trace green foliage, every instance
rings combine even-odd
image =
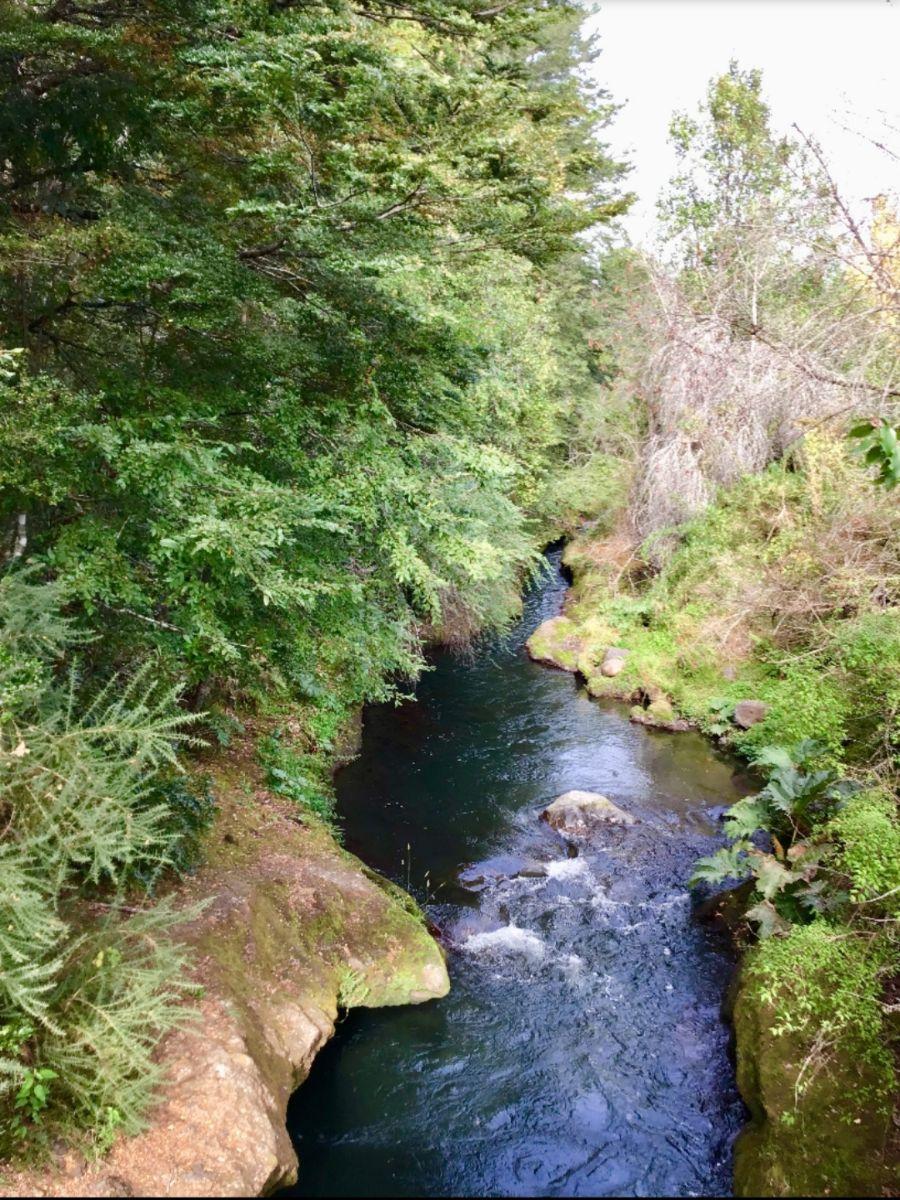
[[[165,936],[175,916],[166,903],[128,915],[123,907],[123,889],[130,880],[154,881],[162,869],[184,859],[189,822],[169,800],[176,747],[189,741],[190,718],[177,711],[174,694],[151,684],[148,667],[86,692],[74,666],[61,674],[57,668],[63,654],[84,641],[58,609],[64,596],[59,586],[33,583],[27,573],[0,576],[0,909],[0,1139],[4,1151],[38,1148],[54,1130],[96,1126],[109,1129],[113,1109],[122,1128],[135,1130],[158,1075],[151,1055],[161,1033],[183,1018],[183,956]]]
[[[15,65],[0,106],[4,159],[0,208],[0,321],[7,344],[24,347],[0,375],[0,538],[25,515],[28,554],[66,582],[82,611],[105,630],[91,657],[105,669],[152,648],[165,676],[185,679],[196,708],[219,696],[296,697],[305,678],[325,679],[348,705],[383,692],[386,680],[417,674],[422,633],[464,610],[472,627],[507,621],[534,555],[535,525],[571,517],[566,489],[546,487],[550,474],[567,470],[565,447],[574,412],[596,377],[596,354],[589,342],[594,277],[577,235],[621,210],[620,173],[596,137],[614,110],[601,88],[580,82],[571,67],[593,51],[579,37],[576,7],[521,0],[486,11],[470,3],[275,5],[195,0],[183,5],[19,6],[0,34],[0,61]]]
[[[732,878],[754,877],[757,902],[747,911],[747,917],[757,923],[761,937],[788,933],[793,921],[809,921],[814,913],[832,910],[845,900],[844,892],[829,886],[819,871],[832,846],[811,836],[829,821],[857,788],[829,768],[813,769],[824,748],[807,739],[790,749],[779,746],[764,747],[755,758],[756,769],[769,772],[767,783],[759,793],[736,802],[725,815],[725,831],[732,844],[697,862],[690,884],[717,883]],[[763,852],[752,840],[759,834],[767,834],[773,851]]]
[[[1,1104],[27,1086],[18,1118],[30,1132],[72,1122],[93,1129],[96,1148],[135,1126],[155,1079],[149,1052],[173,1019],[181,962],[165,937],[165,904],[124,917],[123,889],[157,889],[165,872],[189,870],[212,815],[211,798],[179,773],[175,753],[190,744],[184,712],[252,703],[301,727],[292,745],[275,735],[260,747],[269,785],[330,823],[334,811],[324,763],[354,706],[393,695],[422,670],[425,639],[508,622],[542,535],[604,502],[617,485],[616,463],[567,449],[603,367],[593,339],[597,270],[581,236],[628,205],[599,135],[615,110],[606,93],[574,69],[597,52],[581,38],[578,5],[520,0],[490,8],[471,0],[335,0],[321,4],[208,0],[31,4],[13,0],[0,22],[0,561],[13,570],[0,580],[0,893],[11,918],[0,926],[0,1022],[27,1033],[3,1055]],[[227,743],[230,721],[209,716],[211,734]]]
[[[696,116],[676,112],[669,129],[679,168],[659,206],[668,252],[680,269],[679,281],[699,311],[725,305],[722,314],[743,337],[789,311],[803,312],[827,282],[820,257],[809,249],[820,250],[828,235],[831,198],[822,173],[799,142],[773,133],[769,108],[763,97],[761,70],[743,69],[733,60],[727,71],[713,78]]]
[[[182,771],[176,770],[167,773],[161,772],[145,802],[147,808],[163,810],[160,832],[166,847],[165,858],[151,869],[147,863],[139,863],[132,869],[130,877],[146,891],[152,891],[160,876],[161,870],[183,874],[191,870],[202,858],[203,837],[211,827],[217,808],[208,780],[189,777]]]
[[[863,457],[866,464],[878,468],[877,482],[888,489],[894,488],[900,481],[900,430],[884,418],[860,423],[851,429],[848,436],[858,440],[858,451]]]
[[[284,743],[282,732],[276,731],[260,740],[258,750],[260,760],[265,769],[266,784],[274,791],[296,802],[305,810],[321,819],[335,831],[336,823],[333,793],[327,775],[326,763],[320,755],[299,752]]]
[[[835,847],[830,866],[846,879],[844,885],[852,902],[873,907],[865,911],[872,917],[884,916],[895,919],[900,917],[900,824],[895,797],[881,788],[870,788],[850,798],[846,806],[827,824],[826,835]]]
[[[834,1056],[856,1063],[857,1078],[868,1077],[867,1095],[855,1097],[854,1110],[874,1110],[881,1118],[890,1106],[895,1080],[893,1061],[886,1042],[881,996],[884,973],[891,968],[892,956],[884,943],[854,936],[847,928],[818,919],[805,926],[794,928],[790,937],[768,939],[750,958],[747,975],[761,1002],[771,1006],[775,1016],[772,1032],[775,1037],[794,1036],[809,1049],[804,1061],[792,1064],[796,1069],[795,1096],[798,1101],[822,1070],[827,1070]]]

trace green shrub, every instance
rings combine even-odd
[[[832,867],[847,878],[847,890],[852,902],[873,906],[866,913],[875,920],[883,914],[890,918],[900,918],[900,822],[895,798],[882,789],[870,789],[850,798],[845,808],[830,821],[824,835],[835,844]]]
[[[788,937],[767,939],[750,955],[747,968],[748,981],[762,1003],[770,1005],[776,1015],[772,1030],[773,1036],[794,1035],[805,1049],[803,1060],[790,1064],[795,1077],[795,1096],[799,1099],[821,1070],[828,1071],[832,1064],[857,1064],[857,1080],[865,1070],[867,1095],[855,1095],[845,1111],[848,1120],[853,1112],[873,1107],[881,1116],[887,1113],[895,1090],[896,1076],[885,1023],[882,995],[885,972],[897,969],[896,955],[888,943],[861,936],[846,926],[818,919],[808,925],[794,927]]]
[[[843,894],[828,885],[828,878],[822,876],[822,863],[830,848],[814,835],[846,802],[855,786],[839,777],[835,769],[821,766],[824,746],[806,740],[789,749],[765,746],[755,758],[756,768],[770,772],[764,789],[733,804],[725,814],[725,831],[732,844],[697,862],[691,885],[751,877],[755,880],[754,901],[746,916],[757,924],[761,937],[787,933],[793,922],[807,922],[816,914],[833,910],[843,901]],[[771,852],[762,849],[754,840],[761,833],[769,836]]]
[[[175,917],[167,902],[140,908],[123,904],[127,884],[155,880],[166,867],[180,864],[206,813],[188,812],[173,783],[176,747],[190,741],[186,729],[192,720],[177,710],[173,693],[153,687],[148,668],[86,693],[73,667],[60,675],[61,656],[82,640],[59,609],[64,597],[58,586],[34,584],[25,574],[0,577],[0,954],[0,1148],[4,1153],[39,1149],[54,1132],[76,1129],[135,1131],[159,1076],[152,1055],[160,1036],[184,1018],[184,956],[166,934]]]

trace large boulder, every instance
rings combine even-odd
[[[734,722],[742,729],[748,729],[765,719],[770,707],[760,700],[742,700],[736,704],[734,712]]]
[[[578,790],[571,790],[559,796],[541,813],[540,818],[558,832],[573,836],[586,836],[599,826],[606,824],[628,826],[635,823],[635,818],[601,794]]]

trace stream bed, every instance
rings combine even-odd
[[[718,844],[720,811],[749,790],[749,781],[697,734],[662,734],[630,723],[626,707],[592,702],[571,676],[529,662],[523,642],[542,620],[559,612],[566,588],[555,551],[547,575],[526,597],[522,620],[509,636],[481,647],[470,661],[443,651],[416,688],[416,701],[367,709],[361,755],[337,775],[339,808],[348,849],[416,894],[448,943],[452,991],[444,1000],[416,1007],[350,1013],[292,1101],[287,1120],[300,1160],[299,1184],[287,1194],[307,1196],[682,1196],[730,1194],[732,1141],[744,1121],[721,1007],[733,965],[719,937],[693,920],[685,883],[694,860]],[[606,827],[588,843],[570,844],[537,819],[552,798],[575,788],[603,793],[639,819],[631,828]]]

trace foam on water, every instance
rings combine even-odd
[[[545,957],[547,948],[544,942],[531,931],[512,924],[501,929],[473,934],[463,942],[461,948],[472,953],[497,951],[525,955],[533,960]]]
[[[588,865],[584,858],[568,858],[552,861],[545,864],[547,878],[558,880],[568,880],[583,876],[587,873]]]

